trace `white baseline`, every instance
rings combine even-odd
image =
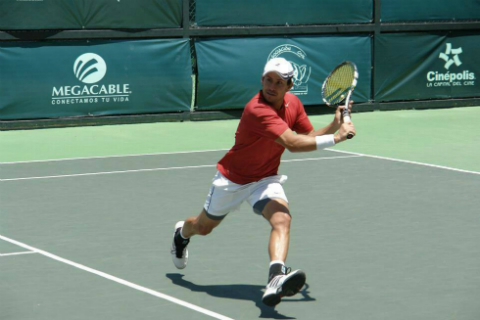
[[[216,167],[216,164],[208,164],[206,165],[187,166],[179,167],[165,167],[161,168],[139,169],[125,170],[102,172],[80,173],[77,174],[61,175],[44,176],[30,177],[16,178],[0,179],[1,182],[15,181],[30,180],[47,179],[62,178],[79,177],[84,176],[107,175],[114,174],[137,173],[142,172],[165,171],[175,170],[190,169],[208,168],[212,168]],[[362,157],[358,155],[349,155],[347,156],[326,157],[299,159],[283,160],[280,162],[295,162],[310,161],[327,160],[331,160]]]
[[[145,154],[123,155],[104,156],[92,157],[81,157],[61,159],[35,160],[28,161],[6,162],[0,162],[0,165],[8,165],[23,164],[34,163],[57,162],[69,161],[84,160],[106,159],[113,158],[145,157],[149,156],[172,155],[182,154],[215,152],[226,151],[230,149],[214,149],[212,150],[201,150],[189,151],[171,152],[151,153]],[[327,148],[326,151],[335,152],[359,156],[360,157],[366,157],[390,161],[406,163],[416,165],[431,167],[439,169],[447,170],[465,173],[475,174],[480,175],[480,172],[468,170],[459,169],[451,167],[419,162],[386,157],[352,152],[344,151],[333,149]],[[289,160],[283,160],[286,161],[291,161]]]

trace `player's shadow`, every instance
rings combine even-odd
[[[215,297],[222,298],[245,300],[253,301],[260,310],[261,311],[260,318],[285,319],[296,319],[296,318],[283,315],[274,309],[263,304],[261,300],[263,293],[264,286],[256,285],[239,284],[233,285],[198,285],[192,282],[183,279],[184,275],[175,273],[170,273],[165,275],[171,280],[173,284],[186,288],[194,292],[203,292]],[[315,298],[309,297],[308,287],[307,283],[301,292],[298,293],[303,297],[299,298],[293,298],[283,299],[282,303],[298,301],[315,301]]]

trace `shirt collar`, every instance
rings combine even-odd
[[[263,95],[263,91],[261,90],[260,89],[259,94],[260,100],[264,103],[268,105],[273,108],[269,102],[265,99]],[[283,101],[282,107],[278,110],[280,110],[284,109],[283,107],[287,107],[287,109],[289,105],[289,101],[287,99],[287,94],[285,94]]]

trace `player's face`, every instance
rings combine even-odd
[[[280,107],[283,103],[284,95],[292,88],[292,84],[288,85],[286,80],[283,80],[278,74],[274,72],[270,72],[263,76],[261,81],[262,85],[262,90],[264,98],[271,104],[276,107]]]

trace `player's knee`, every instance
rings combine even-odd
[[[291,217],[289,213],[285,212],[277,212],[275,217],[272,222],[274,222],[272,224],[273,228],[281,230],[286,232],[290,230],[291,221]]]
[[[212,232],[213,228],[212,226],[204,225],[198,225],[198,234],[204,236],[210,234]]]
[[[287,228],[289,229],[291,224],[291,219],[292,219],[290,214],[288,213],[283,213],[282,216],[282,225],[283,225]]]

